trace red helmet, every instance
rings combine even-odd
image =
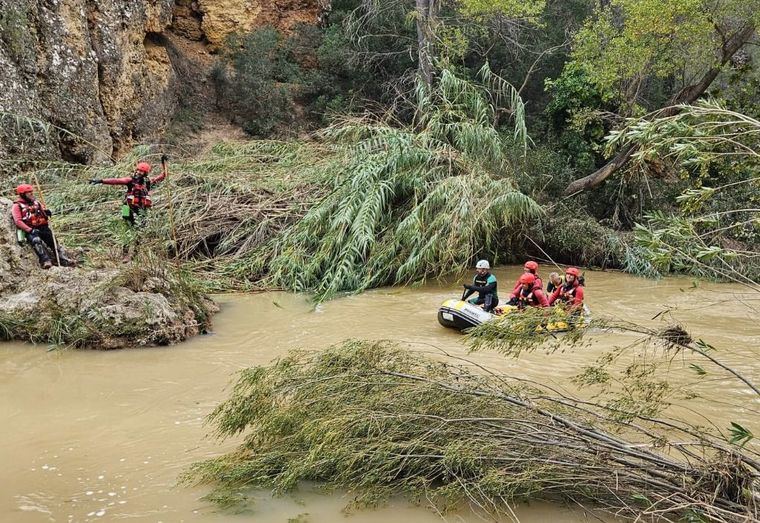
[[[579,268],[571,267],[566,269],[565,274],[572,275],[576,278],[580,276],[580,272]]]
[[[136,167],[136,171],[146,174],[150,173],[151,169],[151,165],[149,163],[145,162],[139,162]]]
[[[527,261],[524,265],[524,269],[529,270],[534,273],[538,270],[538,264],[534,261]]]
[[[21,195],[32,192],[34,191],[34,187],[32,185],[28,184],[21,184],[16,187],[16,194]]]
[[[536,279],[535,275],[534,275],[530,273],[525,273],[520,276],[519,281],[520,284],[530,284],[528,285],[535,283]]]

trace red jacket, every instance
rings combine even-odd
[[[131,183],[133,179],[131,175],[127,177],[115,178],[106,178],[100,181],[102,184],[111,185],[127,185]],[[167,173],[163,172],[159,175],[151,178],[146,176],[152,185],[158,183],[162,181],[166,178],[166,174]]]
[[[37,200],[33,200],[31,203],[21,197],[12,205],[12,217],[16,227],[28,233],[32,231],[32,229],[43,226],[48,225],[48,218],[45,212],[45,208],[43,204]]]
[[[522,290],[516,297],[518,300],[518,306],[522,308],[527,306],[542,307],[549,307],[549,302],[541,287],[534,286],[526,295]]]
[[[518,280],[513,289],[511,296],[513,298],[519,297],[519,293],[522,285]],[[541,278],[536,274],[536,279],[533,288],[543,289],[543,284]]]
[[[552,305],[559,299],[574,308],[580,307],[583,303],[584,295],[584,290],[577,280],[575,280],[569,289],[567,284],[562,285],[555,290],[549,299],[549,304]]]
[[[123,185],[127,186],[127,192],[125,196],[125,203],[132,208],[137,209],[148,208],[152,206],[152,201],[150,196],[150,192],[152,185],[160,182],[165,179],[167,173],[163,172],[154,178],[145,177],[143,183],[138,183],[137,179],[133,176],[118,178],[106,178],[100,182],[107,185]]]

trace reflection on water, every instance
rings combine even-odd
[[[406,341],[416,350],[444,350],[503,371],[559,385],[621,337],[606,333],[597,334],[598,344],[579,352],[528,355],[512,361],[494,353],[465,354],[460,335],[437,325],[436,308],[445,299],[459,293],[461,286],[434,284],[415,289],[383,289],[336,300],[313,309],[304,297],[281,293],[221,297],[223,308],[216,321],[216,334],[197,338],[177,347],[115,351],[45,351],[46,347],[0,343],[0,521],[26,522],[49,521],[178,521],[237,522],[251,519],[251,515],[221,514],[200,499],[206,489],[176,486],[176,477],[191,463],[233,447],[234,442],[220,443],[208,438],[202,420],[223,397],[232,373],[247,366],[266,363],[294,347],[319,348],[350,337]],[[751,379],[760,381],[756,349],[760,344],[760,334],[753,310],[734,298],[745,291],[726,285],[706,285],[695,291],[687,278],[653,282],[615,273],[591,273],[587,279],[588,302],[594,312],[645,323],[668,306],[678,307],[671,315],[697,337],[702,337],[720,349],[720,356]],[[283,522],[307,513],[309,523],[342,520],[346,499],[306,492],[276,500],[263,495],[255,507],[255,522]],[[399,520],[440,522],[435,513],[397,501],[380,510],[355,513],[348,520],[358,523]],[[742,421],[757,434],[757,400],[747,395],[744,412],[721,405],[700,407],[712,421],[724,426],[728,420]],[[588,520],[580,513],[541,503],[516,510],[521,522],[572,522]],[[741,399],[741,387],[733,380],[711,375],[702,386],[703,391],[728,401]],[[505,289],[519,275],[519,268],[495,271]],[[482,521],[472,514],[448,516],[449,521]],[[681,379],[679,360],[672,366],[674,379]],[[708,303],[720,300],[726,303],[709,308]]]

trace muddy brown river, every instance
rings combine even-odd
[[[234,445],[209,439],[202,420],[224,396],[232,375],[244,367],[266,363],[294,347],[318,348],[352,337],[408,341],[414,350],[432,350],[431,345],[516,375],[535,377],[558,386],[606,349],[626,341],[626,334],[594,333],[595,343],[591,348],[555,354],[533,353],[514,360],[490,352],[467,356],[460,335],[437,325],[436,310],[442,300],[460,294],[461,286],[432,284],[417,288],[389,288],[334,300],[313,310],[305,296],[277,293],[219,297],[223,309],[215,320],[215,333],[174,347],[105,352],[65,350],[47,351],[47,347],[13,343],[0,345],[0,522],[45,522],[114,521],[147,522],[285,522],[302,514],[311,523],[342,521],[357,523],[397,521],[434,522],[442,520],[433,511],[397,500],[376,511],[363,511],[347,516],[340,511],[349,500],[341,496],[303,492],[274,500],[262,492],[252,511],[243,515],[221,512],[200,499],[208,489],[176,486],[177,475],[195,461],[218,454]],[[760,383],[760,303],[752,293],[733,285],[700,284],[696,289],[686,277],[651,281],[620,274],[595,272],[587,275],[587,302],[594,313],[652,324],[652,317],[669,306],[677,307],[670,314],[692,333],[719,348],[718,357]],[[737,420],[760,435],[760,403],[734,380],[712,370],[697,386],[707,399],[692,400],[693,416],[706,418],[722,428]],[[549,504],[534,504],[514,509],[519,522],[592,522],[583,512]],[[676,384],[698,381],[698,377],[683,370],[684,363],[677,357],[670,371]],[[496,271],[504,294],[521,271],[510,266]],[[466,522],[483,521],[475,515],[465,512],[447,516],[447,521]]]

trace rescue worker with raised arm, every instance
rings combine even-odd
[[[516,296],[513,296],[507,304],[516,306],[521,310],[527,307],[549,307],[549,301],[541,288],[536,283],[536,277],[533,273],[526,272],[519,279],[520,288]]]
[[[574,267],[566,268],[565,275],[565,283],[557,288],[553,293],[549,299],[549,304],[552,305],[558,302],[567,305],[571,311],[579,311],[583,308],[584,290],[580,281],[580,270]]]
[[[52,214],[42,203],[34,198],[34,186],[27,184],[21,184],[15,188],[19,199],[13,204],[11,212],[13,220],[18,232],[18,242],[23,243],[25,239],[31,246],[38,258],[40,264],[43,269],[48,269],[53,266],[53,261],[58,260],[62,266],[75,266],[74,262],[66,257],[61,246],[56,244],[53,233],[49,226],[49,219]]]
[[[497,281],[494,275],[490,273],[490,263],[486,260],[479,260],[476,265],[476,273],[472,284],[464,284],[465,291],[461,300],[466,300],[477,291],[479,297],[470,299],[469,303],[476,305],[480,305],[486,312],[491,312],[498,304]]]
[[[124,203],[122,207],[122,217],[131,227],[135,225],[136,217],[152,206],[151,193],[152,186],[162,181],[166,178],[166,169],[162,170],[162,173],[157,176],[151,178],[149,175],[152,169],[150,164],[146,162],[139,162],[136,166],[135,170],[131,176],[119,178],[91,179],[89,184],[121,185],[127,188]],[[162,156],[162,164],[167,160],[166,156]]]

